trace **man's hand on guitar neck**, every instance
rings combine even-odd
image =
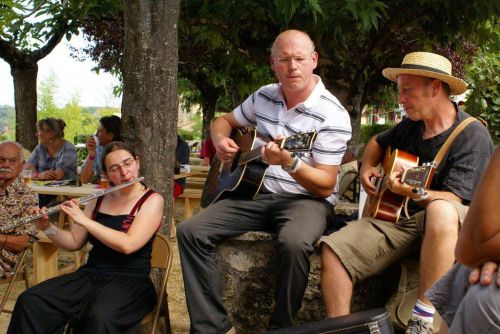
[[[419,205],[425,207],[434,200],[438,199],[442,199],[453,200],[462,203],[463,199],[456,195],[448,191],[437,191],[426,189],[427,196],[426,194],[425,200],[418,201],[422,196],[422,195],[413,191],[413,186],[407,184],[401,181],[401,177],[404,171],[399,171],[391,174],[387,179],[386,183],[387,189],[396,194],[407,197],[411,199],[417,200]]]
[[[418,198],[421,196],[417,194],[416,194],[412,191],[413,187],[405,183],[401,182],[402,172],[403,171],[399,171],[397,172],[393,172],[387,179],[386,184],[388,189],[392,192],[406,197],[414,198]]]
[[[291,164],[293,159],[291,153],[285,149],[281,149],[278,144],[274,141],[269,141],[266,145],[261,147],[261,155],[263,160],[270,165],[276,165],[287,166]],[[282,135],[278,135],[275,139],[276,140],[284,139]]]
[[[301,161],[295,171],[289,173],[290,176],[298,183],[312,194],[321,197],[327,197],[331,195],[334,189],[339,166],[334,165],[310,164]],[[283,138],[283,136],[279,135],[273,140],[261,148],[261,155],[264,161],[270,165],[280,165],[283,167],[287,167],[291,165],[293,160],[291,153],[285,149],[281,149],[279,144],[275,143]]]

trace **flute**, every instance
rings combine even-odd
[[[0,227],[0,232],[2,233],[35,220],[43,217],[43,216],[52,214],[57,212],[61,210],[62,203],[58,205],[53,207],[48,208],[46,212],[31,216],[15,219],[11,224]],[[86,195],[79,198],[81,204],[88,202],[96,198],[101,197],[109,193],[129,186],[135,183],[142,181],[145,177],[139,177],[129,181],[116,186],[105,189],[100,190],[93,194]]]

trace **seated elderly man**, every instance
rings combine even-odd
[[[10,223],[13,219],[28,215],[30,208],[38,206],[38,195],[29,187],[23,183],[22,178],[18,176],[22,173],[24,159],[21,145],[16,142],[9,141],[0,143],[0,227]],[[37,230],[34,224],[29,223],[20,226],[4,234],[0,233],[0,277],[9,276],[16,264],[20,252],[30,243],[35,240]]]

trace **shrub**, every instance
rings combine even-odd
[[[375,135],[395,126],[395,124],[376,124],[372,125],[361,125],[360,142],[360,144],[365,144]]]

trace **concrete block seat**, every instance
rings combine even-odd
[[[236,328],[239,333],[259,333],[265,331],[272,309],[276,267],[276,248],[275,235],[264,232],[249,232],[240,236],[226,240],[216,248],[216,260],[222,276],[224,288],[224,303]],[[353,312],[376,307],[383,307],[393,291],[397,288],[400,272],[399,265],[394,265],[381,275],[366,280],[355,286],[352,308]],[[320,275],[321,269],[320,252],[318,247],[311,257],[311,267],[308,286],[305,293],[302,307],[296,319],[297,324],[323,319],[325,314],[320,288]]]

